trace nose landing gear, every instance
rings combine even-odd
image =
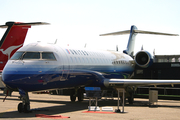
[[[26,113],[31,112],[30,109],[30,103],[29,99],[28,92],[23,92],[22,94],[22,91],[18,93],[20,93],[20,98],[22,101],[23,102],[19,103],[17,109],[18,107],[18,112],[21,112],[19,113],[24,112]]]

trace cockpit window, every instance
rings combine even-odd
[[[26,52],[23,57],[23,59],[40,59],[40,52]]]
[[[56,60],[55,56],[54,56],[53,52],[16,52],[11,58],[11,60],[26,60],[30,59],[39,60]]]
[[[43,59],[56,60],[54,54],[50,52],[42,52],[42,59]]]
[[[12,60],[16,60],[20,59],[24,52],[16,52],[11,58]]]

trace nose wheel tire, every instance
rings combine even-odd
[[[28,104],[23,105],[23,103],[19,103],[18,106],[18,111],[19,113],[23,112],[27,113],[30,112],[30,105]]]
[[[75,102],[76,98],[76,96],[72,95],[70,95],[70,98],[71,102]]]
[[[26,113],[30,112],[30,105],[29,104],[25,104],[24,107],[24,112]]]
[[[19,113],[23,112],[24,107],[23,104],[24,103],[19,103],[18,106],[18,111]]]

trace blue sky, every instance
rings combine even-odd
[[[143,30],[147,30],[152,31],[173,33],[180,34],[180,0],[112,0],[0,0],[0,11],[1,15],[0,24],[4,25],[3,24],[8,21],[27,22],[47,22],[51,24],[47,26],[35,26],[30,29],[26,38],[25,44],[40,41],[42,42],[53,43],[57,38],[58,40],[57,44],[66,46],[68,44],[73,47],[83,47],[87,42],[87,48],[94,49],[104,49],[115,50],[115,47],[118,43],[119,51],[125,50],[128,40],[129,35],[117,36],[100,37],[99,34],[119,31],[131,29],[130,28],[131,25],[136,25],[138,29]],[[135,53],[136,52],[141,49],[142,44],[144,48],[152,53],[155,48],[156,54],[180,54],[179,45],[180,44],[179,37],[160,36],[150,35],[141,35],[139,34],[136,39]],[[3,35],[4,29],[0,29],[0,35]]]

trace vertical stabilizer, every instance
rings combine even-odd
[[[123,53],[125,53],[131,56],[132,58],[134,53],[134,52],[135,38],[137,34],[136,32],[135,34],[135,29],[136,31],[137,27],[133,25],[132,27],[131,25],[131,28],[128,42],[126,50],[123,51]]]

